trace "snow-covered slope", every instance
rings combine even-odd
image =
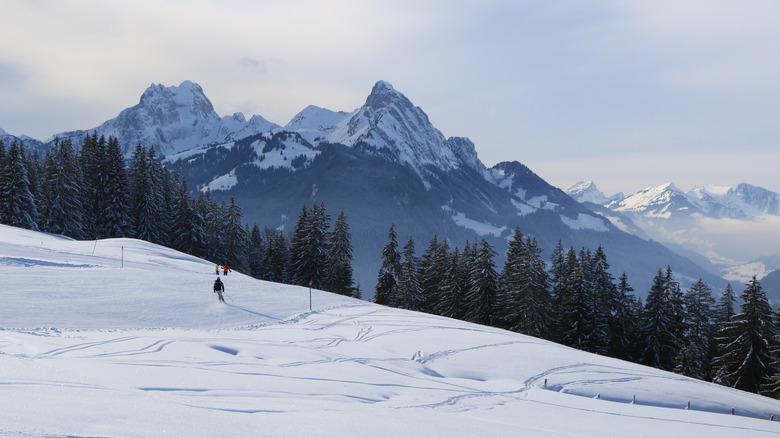
[[[587,202],[604,205],[613,200],[625,198],[624,197],[623,193],[616,194],[609,198],[597,188],[595,183],[592,181],[581,181],[563,189],[566,193],[579,202]]]
[[[318,291],[257,281],[236,272],[224,277],[229,298],[226,304],[219,304],[210,289],[215,276],[213,264],[168,249],[130,239],[76,242],[65,238],[0,226],[0,273],[6,285],[0,313],[0,435],[20,437],[47,436],[492,436],[580,437],[665,436],[751,437],[778,436],[780,424],[768,420],[780,412],[778,401],[591,354],[514,333],[423,314],[387,308]]]

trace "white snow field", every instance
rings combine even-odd
[[[779,401],[588,353],[511,332],[413,312],[393,309],[314,290],[309,301],[309,289],[262,282],[234,272],[226,277],[227,304],[220,304],[211,290],[215,265],[165,248],[132,239],[81,241],[0,226],[0,281],[3,285],[0,309],[0,437],[73,436],[161,436],[184,437],[218,436],[525,437],[729,437],[780,436],[780,405]]]

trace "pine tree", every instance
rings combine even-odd
[[[419,310],[423,304],[422,301],[422,292],[420,282],[420,274],[418,266],[418,260],[415,254],[414,238],[410,237],[402,252],[403,261],[401,263],[397,281],[397,293],[390,302],[390,306],[412,310]]]
[[[159,241],[159,236],[157,232],[158,208],[154,182],[152,180],[152,164],[149,160],[150,156],[146,148],[139,143],[136,147],[131,159],[132,163],[131,191],[131,205],[135,237],[150,242],[155,243]]]
[[[391,224],[388,234],[388,242],[382,251],[382,265],[378,274],[377,284],[375,289],[374,302],[378,304],[387,305],[394,301],[397,294],[397,281],[401,268],[401,255],[398,250],[397,235],[394,229],[394,224]]]
[[[98,228],[103,237],[127,237],[133,235],[131,210],[128,189],[128,175],[119,143],[115,137],[109,137],[106,149],[106,154],[100,179],[104,197],[99,216],[97,220]]]
[[[484,325],[492,325],[495,315],[495,306],[498,290],[498,276],[494,260],[496,253],[492,246],[483,238],[476,251],[476,255],[470,267],[469,274],[469,287],[465,296],[465,320],[471,322]]]
[[[285,283],[289,281],[288,271],[289,261],[290,244],[288,240],[282,232],[278,230],[266,230],[265,235],[265,242],[262,265],[263,265],[263,279],[269,281],[281,283]]]
[[[774,360],[769,366],[774,370],[774,374],[770,376],[766,383],[761,386],[761,394],[771,398],[780,399],[780,334],[779,332],[775,339],[775,347],[770,351]],[[774,324],[776,329],[780,332],[780,309],[778,309],[774,315]]]
[[[205,241],[202,218],[197,214],[193,201],[189,194],[189,190],[185,180],[181,179],[178,184],[173,187],[171,206],[172,211],[171,242],[172,248],[192,255],[202,254]],[[178,180],[179,178],[176,173],[173,179]]]
[[[419,310],[429,313],[434,313],[437,306],[441,298],[441,293],[449,250],[449,244],[445,241],[440,243],[437,236],[435,235],[421,258],[419,271],[420,279],[420,298],[418,301]]]
[[[716,338],[718,354],[713,361],[713,376],[716,383],[746,391],[758,393],[762,390],[762,385],[771,384],[770,378],[779,371],[774,365],[775,359],[771,353],[777,349],[778,344],[777,340],[778,332],[772,318],[772,309],[760,284],[754,275],[741,296],[742,302],[741,311],[737,314],[718,331]]]
[[[659,268],[658,274],[654,277],[653,284],[647,298],[639,329],[642,337],[644,349],[640,361],[643,364],[670,371],[675,367],[677,355],[681,347],[682,323],[682,301],[679,295],[679,287],[671,277],[671,269],[667,268],[666,276]]]
[[[723,292],[716,305],[713,317],[715,328],[717,331],[735,315],[734,305],[736,302],[735,294],[730,283],[728,283],[726,288]]]
[[[57,234],[61,234],[76,239],[84,239],[83,221],[84,213],[81,198],[81,175],[77,158],[70,139],[61,140],[55,139],[54,145],[45,158],[44,171],[44,218],[45,231]]]
[[[610,320],[610,330],[611,338],[609,355],[620,359],[629,360],[635,360],[634,353],[635,347],[638,343],[639,337],[637,331],[639,316],[637,312],[637,301],[631,292],[635,290],[629,285],[627,275],[623,271],[616,288],[616,296],[612,316]]]
[[[241,272],[248,272],[249,235],[242,223],[242,209],[235,203],[235,199],[231,198],[230,203],[227,208],[225,218],[224,234],[227,251],[227,256],[224,263],[228,265],[233,270]]]
[[[440,299],[434,309],[434,313],[443,316],[456,319],[461,319],[464,317],[465,297],[464,299],[465,290],[463,278],[464,275],[461,268],[461,256],[459,248],[455,248],[447,259],[446,269],[444,275],[444,280],[441,287]]]
[[[541,338],[550,338],[552,334],[553,319],[552,312],[552,302],[549,294],[547,274],[544,263],[539,256],[541,252],[535,240],[528,238],[524,240],[521,231],[518,227],[514,232],[507,251],[506,262],[502,271],[500,279],[499,308],[496,313],[501,316],[502,323],[507,329]]]
[[[327,248],[327,230],[329,226],[329,218],[325,212],[324,205],[319,205],[315,203],[310,210],[303,206],[303,210],[295,227],[291,241],[291,280],[293,284],[305,286],[310,284],[315,288],[323,288],[325,281],[325,263]]]
[[[262,279],[264,275],[263,258],[264,250],[266,243],[260,230],[259,226],[254,224],[250,233],[248,259],[249,275],[257,279]]]
[[[700,278],[685,294],[683,298],[685,309],[684,332],[682,342],[682,347],[676,361],[677,365],[674,371],[687,376],[705,380],[710,380],[711,361],[714,355],[714,341],[715,327],[713,323],[713,312],[714,300],[711,295],[711,288]]]
[[[24,146],[15,141],[11,145],[6,155],[4,164],[0,169],[3,176],[0,191],[2,195],[2,205],[0,209],[3,213],[0,222],[12,226],[38,231],[37,221],[38,215],[37,203],[33,196],[25,158]]]
[[[349,296],[352,295],[353,283],[353,271],[352,267],[353,253],[350,230],[344,212],[341,211],[334,224],[333,229],[328,236],[327,241],[327,253],[325,263],[325,268],[327,275],[327,290],[336,293]]]
[[[86,135],[82,144],[79,155],[79,159],[83,182],[82,191],[84,214],[84,231],[86,235],[92,238],[103,237],[98,228],[98,221],[103,210],[103,205],[105,202],[102,189],[105,182],[101,180],[104,165],[105,147],[105,139],[101,136],[99,139],[95,130],[92,135]]]

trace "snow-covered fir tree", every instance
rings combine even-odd
[[[401,255],[398,249],[397,236],[395,229],[395,225],[392,223],[388,233],[388,242],[382,250],[382,264],[378,274],[377,283],[375,289],[374,302],[378,304],[389,305],[394,299],[397,293],[397,281],[401,268]]]
[[[325,265],[327,281],[326,289],[332,292],[348,296],[353,294],[353,271],[352,267],[353,255],[350,228],[345,215],[343,211],[341,211],[334,223],[332,231],[329,234],[327,240],[328,244]]]
[[[671,270],[668,266],[666,275],[660,269],[654,278],[652,287],[647,297],[639,328],[642,339],[643,349],[640,362],[646,365],[670,371],[675,367],[677,355],[681,346],[683,314],[681,294],[679,290],[679,284],[673,280]]]
[[[778,332],[773,319],[772,309],[760,284],[754,276],[741,295],[742,303],[740,312],[732,317],[716,334],[717,354],[712,363],[713,381],[718,383],[745,391],[759,393],[763,385],[771,383],[769,379],[779,371],[775,366],[776,362],[772,352],[777,349],[778,339]]]
[[[61,140],[55,139],[54,146],[47,154],[44,160],[44,183],[42,189],[43,197],[44,229],[48,232],[60,234],[76,239],[81,239],[85,237],[82,223],[84,212],[81,200],[81,174],[77,157],[70,139]]]
[[[506,261],[500,277],[499,307],[497,313],[500,317],[502,325],[507,329],[537,337],[549,339],[552,334],[553,326],[552,303],[548,287],[548,277],[544,263],[540,258],[541,251],[535,241],[528,238],[524,239],[522,232],[517,227],[509,243],[506,256]]]
[[[24,148],[22,144],[14,141],[5,155],[4,163],[0,163],[0,195],[0,223],[22,228],[37,230],[38,210],[36,202],[31,190],[32,186],[28,174]]]
[[[414,240],[411,236],[406,244],[405,244],[401,253],[402,259],[397,281],[397,292],[391,297],[390,306],[412,310],[420,310],[422,303],[422,292],[420,284],[420,272],[418,266],[419,262],[415,252]]]
[[[483,238],[476,249],[469,271],[469,287],[465,295],[465,307],[464,320],[484,325],[492,325],[495,314],[495,307],[498,291],[498,276],[494,259],[496,255],[495,249]]]
[[[711,295],[711,288],[700,278],[683,296],[685,309],[684,330],[681,348],[676,361],[677,365],[674,372],[703,380],[710,380],[711,362],[715,352],[714,342],[715,328],[713,321],[714,306],[715,302]]]

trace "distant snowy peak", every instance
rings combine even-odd
[[[602,203],[614,211],[631,213],[651,218],[669,218],[688,216],[695,214],[713,218],[748,219],[767,214],[772,215],[780,215],[780,195],[766,189],[743,183],[734,188],[711,185],[697,186],[685,193],[670,182],[656,187],[649,187],[623,199],[610,202]]]
[[[167,87],[161,84],[153,84],[144,91],[138,104],[124,110],[115,118],[107,121],[98,127],[84,131],[76,131],[57,134],[61,138],[70,138],[79,144],[87,133],[95,131],[100,135],[117,137],[126,155],[138,143],[154,147],[164,155],[174,154],[200,145],[219,142],[267,131],[279,127],[257,115],[247,122],[243,114],[237,113],[230,117],[219,117],[212,104],[199,85],[190,81],[184,81],[178,86]]]
[[[426,114],[418,107],[414,106],[408,98],[384,81],[380,81],[375,84],[364,105],[339,122],[327,134],[326,141],[353,146],[361,145],[370,147],[382,154],[387,154],[399,162],[411,166],[419,175],[425,175],[425,168],[430,165],[443,170],[449,170],[467,166],[484,171],[484,167],[478,159],[473,143],[467,139],[457,138],[446,139],[442,133],[431,124]]]
[[[598,189],[593,181],[581,181],[564,189],[565,192],[578,202],[588,202],[596,204],[603,205],[615,200],[619,200],[625,197],[622,192],[608,198]]]

